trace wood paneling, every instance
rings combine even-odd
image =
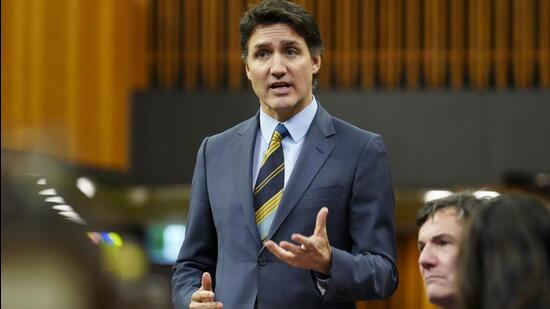
[[[491,42],[492,38],[491,23],[491,0],[470,0],[468,4],[468,39],[468,75],[472,86],[476,89],[483,89],[488,87],[489,83],[491,64]]]
[[[240,54],[238,25],[244,9],[260,0],[119,0],[2,0],[2,147],[47,153],[94,166],[121,169],[128,167],[129,113],[128,102],[133,91],[145,88],[193,90],[198,89],[228,89],[239,91],[249,88]],[[441,89],[549,89],[550,82],[550,0],[384,0],[297,0],[315,17],[321,30],[325,46],[321,68],[319,88],[413,89],[418,88]]]
[[[334,4],[334,0],[323,0],[317,1],[316,10],[316,16],[321,34],[325,50],[322,58],[321,69],[319,75],[319,88],[329,88],[333,83],[332,75],[333,61],[334,58],[333,53],[333,44],[334,40],[333,35],[334,9],[333,11]]]
[[[548,88],[550,83],[549,37],[550,21],[547,12],[550,8],[549,0],[478,0],[338,0],[295,0],[314,16],[319,25],[325,46],[319,84],[321,89],[340,88],[384,88],[391,89],[406,88],[455,89],[470,88],[478,90],[497,88]],[[237,60],[238,21],[246,6],[242,3],[255,4],[260,0],[204,0],[182,0],[184,8],[183,26],[178,30],[185,39],[183,56],[185,81],[184,89],[213,88],[243,89],[249,85],[244,81],[242,63]],[[164,5],[173,5],[172,11],[177,10],[177,5],[167,0]],[[153,81],[167,77],[163,75],[150,79]],[[158,29],[157,36],[163,36],[163,29]],[[152,52],[162,58],[163,53]],[[160,22],[160,27],[169,27]],[[219,29],[216,24],[226,26]],[[220,41],[220,33],[225,38]]]
[[[125,169],[128,165],[128,123],[129,113],[128,102],[132,91],[144,87],[148,80],[145,68],[149,62],[145,57],[147,33],[141,34],[139,40],[132,31],[143,31],[145,24],[144,16],[146,0],[111,1],[107,0],[74,0],[28,1],[2,0],[2,148],[14,149],[50,154],[83,164],[104,168]]]
[[[494,43],[493,59],[495,70],[495,84],[498,89],[506,89],[508,86],[509,63],[510,59],[509,50],[510,39],[509,41],[510,25],[510,2],[507,0],[503,0],[494,2],[494,16],[495,20]]]
[[[436,89],[442,87],[445,80],[447,57],[447,36],[448,32],[447,27],[447,10],[446,1],[434,0],[425,0],[424,5],[424,57],[423,61],[424,65],[424,73],[428,87]]]
[[[420,70],[421,58],[420,51],[421,53],[420,38],[421,33],[420,18],[420,10],[421,8],[419,0],[410,0],[405,2],[406,9],[405,22],[405,44],[404,59],[405,65],[404,69],[406,73],[406,86],[410,89],[416,89],[420,84]]]
[[[465,0],[450,0],[448,18],[450,18],[450,22],[449,35],[450,39],[449,54],[449,64],[450,86],[453,89],[459,89],[464,86],[465,58],[465,19],[464,21],[465,13]]]
[[[379,64],[379,73],[382,87],[387,88],[398,88],[401,76],[402,56],[402,30],[403,26],[402,9],[402,1],[398,0],[379,1],[380,9],[380,31],[379,35],[380,41],[380,45],[378,54]]]
[[[550,0],[539,0],[540,7],[537,9],[538,13],[539,27],[538,34],[539,32],[538,45],[538,59],[539,63],[538,70],[542,88],[550,88],[550,14],[547,12],[550,12]]]
[[[334,54],[334,69],[333,73],[335,77],[335,86],[341,88],[350,88],[355,86],[358,78],[358,32],[354,30],[359,26],[358,2],[354,0],[340,0],[335,4],[339,7],[335,19]]]
[[[513,0],[513,21],[515,26],[513,28],[513,57],[513,75],[516,86],[521,89],[530,88],[534,75],[534,67],[535,53],[534,49],[535,41],[535,29],[534,0]]]

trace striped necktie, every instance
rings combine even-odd
[[[284,188],[284,157],[281,141],[290,134],[283,124],[278,124],[273,133],[269,146],[264,155],[254,189],[254,203],[256,223],[259,231],[261,241],[264,241],[268,232],[283,194]]]

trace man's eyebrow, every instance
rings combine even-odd
[[[255,49],[259,49],[271,47],[269,46],[272,44],[261,42],[256,44],[252,47]]]
[[[281,43],[281,45],[287,46],[290,45],[296,45],[299,43],[295,40],[282,40]]]
[[[258,42],[252,47],[255,49],[269,48],[273,45],[271,43],[265,42]],[[298,42],[295,40],[281,40],[280,44],[283,46],[294,46],[298,45]]]
[[[456,238],[452,235],[448,233],[440,233],[442,234],[438,234],[430,238],[433,240],[440,240],[442,238],[449,238],[453,239]]]
[[[438,240],[442,238],[447,237],[454,239],[455,237],[452,235],[448,233],[441,233],[430,237],[428,240],[429,241]],[[417,240],[417,245],[424,244],[427,242],[423,240]]]

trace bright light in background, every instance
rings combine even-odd
[[[50,189],[45,189],[39,192],[38,194],[41,195],[55,195],[53,196],[57,195],[57,193],[55,189],[53,188],[48,188]]]
[[[452,192],[447,190],[429,190],[431,191],[427,191],[424,195],[424,201],[425,203],[433,200],[446,197],[452,194]]]
[[[102,241],[102,239],[101,235],[97,232],[87,232],[87,236],[91,239],[93,243],[97,245],[98,244]]]
[[[85,177],[81,177],[77,179],[76,187],[81,191],[81,192],[89,198],[92,198],[95,194],[96,190],[95,185],[89,178]]]
[[[93,243],[97,245],[100,244],[104,244],[110,246],[120,247],[123,245],[123,241],[121,236],[118,233],[114,232],[87,232],[87,236],[91,239]]]
[[[61,204],[65,204],[65,202],[63,198],[59,196],[51,196],[53,197],[48,197],[44,200],[47,202],[57,203]]]
[[[68,218],[80,218],[80,217],[76,212],[72,211],[60,211],[59,214]]]
[[[162,253],[167,260],[175,262],[178,256],[180,249],[185,237],[185,225],[168,225],[164,228],[163,235],[164,245],[162,249]]]
[[[139,186],[134,188],[129,192],[129,196],[130,200],[135,204],[133,205],[140,206],[142,205],[148,200],[149,196],[149,191],[144,187]]]
[[[46,185],[46,178],[40,178],[37,182],[38,185]]]
[[[111,241],[111,242],[114,246],[118,247],[122,246],[122,240],[121,236],[117,233],[113,232],[111,232],[107,234]]]
[[[66,217],[66,219],[72,222],[77,223],[83,225],[87,225],[87,223],[81,218],[80,217],[76,218],[72,218]]]
[[[59,211],[70,212],[74,212],[72,208],[68,205],[56,205],[51,208],[58,210]]]
[[[151,262],[159,264],[166,264],[164,265],[172,264],[176,261],[181,245],[184,241],[186,228],[184,224],[161,224],[151,224],[146,229],[145,238],[146,236],[145,246]]]
[[[496,192],[497,191],[480,190],[473,193],[475,197],[479,199],[488,198],[494,198],[500,196],[500,193]]]

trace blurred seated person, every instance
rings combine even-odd
[[[453,194],[447,197],[429,201],[418,211],[416,221],[419,228],[418,245],[420,253],[419,260],[419,267],[429,302],[443,308],[448,309],[457,308],[456,268],[460,242],[462,238],[463,227],[465,222],[470,216],[473,210],[483,204],[483,200],[477,198],[471,193],[464,192]]]
[[[491,309],[550,308],[550,210],[539,201],[526,196],[514,195],[509,195],[493,199],[486,207],[482,207],[473,217],[466,228],[459,259],[459,292],[462,308],[474,309],[478,308]]]

